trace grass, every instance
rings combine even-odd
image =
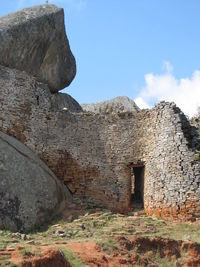
[[[160,237],[184,240],[188,238],[192,241],[200,242],[200,223],[186,224],[188,223],[173,223],[150,217],[142,216],[121,216],[118,214],[113,214],[110,212],[100,212],[95,214],[89,214],[86,216],[81,216],[72,222],[56,221],[56,226],[52,225],[44,228],[38,232],[34,232],[29,234],[33,240],[39,244],[42,243],[54,244],[55,242],[87,240],[88,239],[100,240],[105,237],[107,238],[124,234],[125,235],[137,235],[151,237]],[[6,231],[0,231],[0,247],[6,247],[11,244],[13,239],[10,233]],[[64,238],[55,233],[57,230],[62,230],[65,234]],[[18,243],[15,245],[26,245],[25,241],[18,239]]]
[[[174,267],[179,266],[177,263],[176,259],[170,258],[166,256],[165,257],[161,257],[159,252],[151,250],[143,254],[139,252],[137,248],[135,248],[131,250],[133,254],[138,255],[139,255],[137,262],[137,265],[131,265],[128,267],[137,266],[144,266],[144,260],[145,262],[146,260],[146,264],[145,266],[151,266],[168,267]],[[180,266],[182,266],[181,264]]]
[[[165,257],[161,258],[159,254],[160,253],[156,253],[151,259],[153,262],[154,263],[158,264],[159,267],[175,267],[177,266],[175,261],[170,260],[168,257]]]
[[[56,221],[56,224],[49,225],[35,232],[29,233],[29,235],[34,241],[36,245],[31,246],[25,243],[28,242],[14,236],[8,231],[0,231],[0,248],[4,249],[7,247],[21,246],[26,247],[20,252],[25,256],[36,255],[40,253],[41,250],[33,249],[43,244],[48,244],[49,246],[58,247],[64,242],[82,241],[93,240],[108,254],[113,253],[111,252],[119,249],[116,243],[113,239],[113,236],[131,236],[158,237],[169,238],[177,240],[189,240],[200,243],[200,222],[190,223],[177,223],[154,218],[155,217],[148,217],[144,215],[138,216],[128,216],[106,212],[99,212],[92,214],[86,214],[85,216],[81,216],[77,219],[71,222],[66,222],[62,219],[61,221]],[[84,266],[78,258],[70,251],[62,248],[64,254],[67,254],[67,258],[74,261],[74,266]],[[166,259],[161,259],[159,266],[169,266]],[[60,236],[56,233],[60,231],[64,232],[64,237]],[[5,264],[0,266],[6,266],[8,260],[4,258]],[[16,239],[17,243],[12,242]]]
[[[62,251],[63,255],[64,254],[66,258],[73,267],[83,267],[85,266],[81,260],[70,250],[65,248],[61,248],[60,251]]]
[[[166,232],[169,237],[178,240],[190,240],[194,242],[199,242],[200,244],[200,224],[193,224],[181,223],[179,224],[174,224],[170,227],[165,229]]]
[[[10,255],[1,255],[1,261],[0,266],[10,266],[10,260],[9,262],[10,258]]]
[[[9,263],[9,267],[19,267],[17,265],[11,262]]]
[[[24,249],[20,250],[20,253],[25,257],[35,256],[35,254],[27,248],[22,248]]]
[[[2,248],[6,248],[8,246],[8,242],[5,240],[0,240],[0,247]]]
[[[105,239],[107,240],[102,240],[97,242],[97,245],[102,248],[105,253],[110,254],[114,251],[117,251],[118,250],[118,246],[116,242],[114,240],[110,239]]]

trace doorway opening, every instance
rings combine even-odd
[[[139,165],[135,165],[137,166],[132,167],[131,185],[131,206],[134,208],[142,209],[144,206],[144,166]]]

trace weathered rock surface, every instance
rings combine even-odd
[[[48,84],[52,92],[57,92],[70,84],[76,73],[76,66],[75,59],[71,52],[68,40],[65,31],[63,9],[57,7],[53,5],[43,5],[30,8],[24,9],[19,12],[8,15],[0,18],[0,63],[1,65],[26,71],[28,73],[36,77],[38,80]]]
[[[61,212],[71,200],[71,196],[67,189],[60,183],[48,167],[28,148],[14,138],[0,132],[0,218],[5,228],[14,231],[26,232],[39,226],[50,219],[55,215]]]
[[[17,124],[21,128],[27,115],[31,116],[30,115],[30,109],[31,105],[32,105],[41,110],[45,107],[45,108],[55,112],[64,110],[72,112],[83,112],[82,108],[76,100],[69,95],[65,93],[57,93],[51,94],[49,89],[47,85],[41,83],[36,81],[33,77],[24,72],[15,69],[11,69],[0,65],[0,91],[3,90],[4,94],[0,95],[0,108],[5,109],[6,106],[9,107],[9,114],[16,113],[17,106],[15,101],[20,101],[20,103],[22,99],[24,109],[21,113],[21,123]],[[12,95],[9,101],[9,105],[5,95]],[[14,124],[11,128],[14,130]],[[10,85],[7,87],[8,83]],[[17,86],[20,85],[20,87]]]
[[[64,110],[72,112],[83,112],[83,110],[82,108],[77,101],[68,94],[64,93],[56,93],[51,95],[51,100],[52,108],[54,111],[59,110]]]
[[[82,106],[83,110],[92,112],[97,113],[109,113],[116,112],[114,113],[127,112],[131,112],[138,111],[140,110],[138,106],[136,105],[134,101],[129,98],[125,96],[120,96],[113,99],[92,104],[83,104]]]

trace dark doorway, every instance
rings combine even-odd
[[[144,166],[134,166],[136,167],[132,167],[131,188],[131,201],[132,207],[137,208],[143,208],[144,204]]]

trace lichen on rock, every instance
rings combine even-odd
[[[71,196],[68,190],[57,179],[53,173],[31,150],[14,138],[4,134],[5,133],[0,132],[0,192],[0,216],[3,226],[7,229],[14,231],[27,232],[40,226],[62,211],[71,200]]]
[[[47,84],[53,93],[58,91],[68,86],[73,79],[76,73],[76,66],[75,59],[70,49],[69,43],[66,35],[64,23],[64,13],[62,8],[59,8],[53,5],[43,5],[25,9],[0,18],[0,63],[1,65],[22,70],[36,77],[40,81]]]

